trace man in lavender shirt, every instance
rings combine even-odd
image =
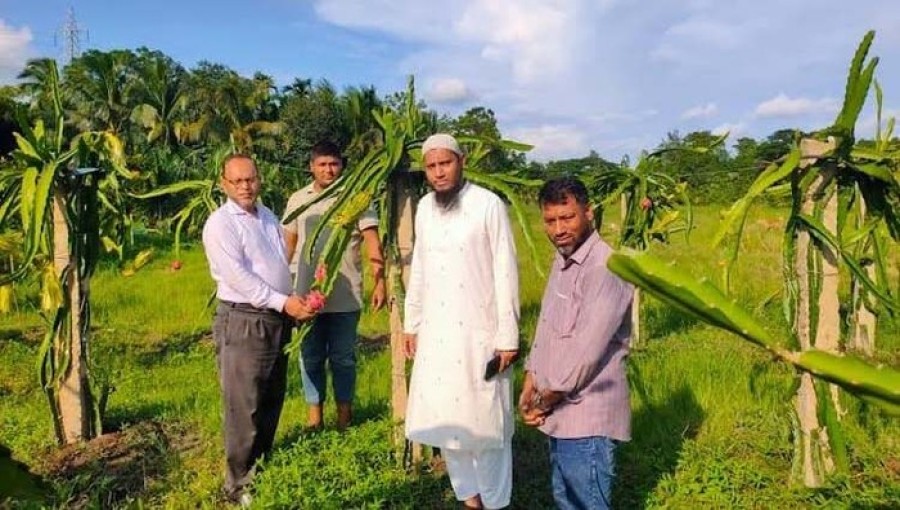
[[[553,496],[559,509],[609,509],[612,482],[615,474],[614,454],[618,442],[630,440],[630,406],[625,364],[631,331],[630,314],[633,288],[606,269],[606,261],[613,250],[595,233],[585,185],[577,179],[566,177],[549,181],[540,189],[539,198],[546,233],[557,250],[543,299],[534,342],[525,367],[525,379],[519,402],[519,409],[525,424],[537,427],[548,436]]]
[[[224,434],[226,458],[225,492],[227,499],[249,505],[249,496],[243,489],[252,480],[254,463],[271,449],[285,396],[287,361],[283,348],[289,339],[293,320],[308,320],[315,315],[302,297],[293,295],[281,224],[273,212],[256,201],[262,184],[255,163],[248,155],[236,154],[226,158],[222,164],[221,185],[228,198],[225,204],[211,214],[203,228],[203,243],[211,274],[216,283],[219,302],[212,329],[224,409]]]

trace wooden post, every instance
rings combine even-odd
[[[866,292],[854,277],[852,284],[853,301],[856,307],[854,311],[853,330],[851,338],[851,349],[866,355],[874,355],[877,323],[877,316],[869,308],[866,301]],[[860,227],[865,222],[867,209],[864,199],[860,199],[859,221]],[[872,263],[865,267],[867,274],[872,281],[876,281],[875,267]]]
[[[406,441],[404,431],[404,426],[408,397],[406,366],[407,362],[404,351],[404,341],[402,315],[402,295],[396,294],[395,283],[399,279],[404,290],[408,284],[414,239],[414,224],[415,204],[410,173],[403,170],[396,170],[391,177],[391,191],[394,195],[394,207],[393,216],[395,220],[397,251],[389,257],[389,281],[391,285],[390,315],[391,337],[391,395],[392,417],[395,424],[395,443],[398,447],[403,444],[403,460],[405,465],[417,465],[421,458],[421,448]]]
[[[633,348],[638,349],[643,347],[642,337],[640,309],[641,296],[639,287],[634,289],[631,311],[632,338],[631,343]],[[621,227],[620,236],[624,233],[626,225],[626,221],[628,214],[628,196],[624,192],[620,197],[620,223]],[[632,200],[637,200],[633,196]]]
[[[65,277],[66,297],[62,306],[68,307],[68,319],[59,331],[55,343],[55,356],[58,361],[57,367],[65,371],[62,375],[57,394],[59,414],[58,432],[60,441],[67,444],[90,438],[95,436],[91,409],[90,387],[88,382],[87,361],[84,346],[81,309],[84,305],[82,282],[77,269],[72,263],[72,252],[69,228],[65,216],[65,198],[58,192],[53,201],[54,255],[54,268],[57,278]]]
[[[837,294],[838,274],[836,256],[827,249],[820,253],[813,252],[810,235],[804,228],[799,228],[793,269],[798,279],[798,297],[794,328],[801,350],[818,349],[836,351],[840,332]],[[808,487],[819,487],[823,485],[827,474],[835,470],[827,431],[819,419],[819,404],[812,375],[802,371],[795,404],[800,431],[799,441],[802,458],[802,481]],[[812,216],[817,200],[827,196],[829,186],[833,185],[834,175],[829,170],[816,168],[819,174],[801,199],[801,213]],[[834,143],[825,143],[805,138],[801,143],[801,169],[809,168],[821,157],[834,148]],[[823,214],[826,228],[836,230],[836,191],[830,195]],[[819,277],[818,270],[822,277],[817,296],[812,295],[813,287],[812,282]],[[814,306],[818,309],[818,318],[813,336],[812,321]]]

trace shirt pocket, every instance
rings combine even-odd
[[[572,287],[566,288],[564,286],[554,285],[552,292],[554,292],[553,300],[554,304],[549,319],[549,324],[557,337],[570,337],[573,333],[580,305]]]

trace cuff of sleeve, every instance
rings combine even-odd
[[[495,341],[495,349],[500,351],[519,350],[519,343],[517,338],[496,338]]]
[[[574,389],[574,388],[561,384],[557,381],[552,381],[547,377],[543,377],[541,382],[542,384],[541,388],[545,390],[567,394],[567,395],[571,393]]]
[[[288,296],[284,294],[276,293],[270,298],[268,303],[268,307],[277,311],[281,313],[284,309],[284,305],[288,298]]]
[[[541,375],[531,371],[532,375],[533,381],[534,386],[541,391],[549,389],[553,390],[550,388],[548,388],[549,382],[546,377],[542,377]]]

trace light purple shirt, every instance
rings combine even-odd
[[[526,366],[538,390],[563,391],[566,395],[546,418],[540,430],[549,436],[566,439],[601,436],[624,441],[630,439],[630,404],[625,363],[628,355],[631,330],[630,311],[634,288],[607,270],[606,262],[613,250],[594,232],[567,260],[559,254],[554,260],[543,299],[534,342]]]
[[[211,214],[204,227],[202,238],[212,277],[217,282],[217,299],[238,303],[248,303],[258,308],[269,308],[281,312],[291,290],[291,283],[282,228],[278,219],[269,209],[260,204],[256,204],[256,214],[251,214],[229,199],[225,204]]]

